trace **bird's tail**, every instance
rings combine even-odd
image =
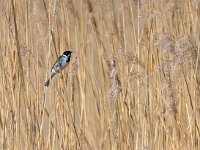
[[[52,79],[56,74],[57,73],[54,73],[50,75],[52,76],[48,79],[46,81],[44,85],[45,86],[47,86],[48,87],[50,83],[50,82]]]
[[[44,85],[45,86],[47,86],[48,87],[50,83],[50,78],[47,80],[46,81]]]

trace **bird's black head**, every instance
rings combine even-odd
[[[65,51],[63,54],[63,55],[68,56],[70,56],[72,52],[73,51]]]

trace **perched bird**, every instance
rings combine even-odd
[[[69,51],[65,51],[57,60],[52,67],[51,71],[51,75],[49,79],[48,78],[44,85],[45,86],[47,86],[48,87],[50,83],[50,79],[51,81],[52,79],[57,73],[61,73],[59,72],[61,71],[65,68],[66,68],[70,61],[71,53],[73,52]]]

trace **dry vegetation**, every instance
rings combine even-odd
[[[199,65],[200,25],[200,0],[194,0],[72,0],[0,0],[0,106],[0,149],[106,149],[165,150],[177,150],[200,149],[200,69]],[[51,66],[59,55],[69,48],[74,52],[71,64],[68,68],[56,77],[48,88],[44,87],[44,82],[49,75]]]

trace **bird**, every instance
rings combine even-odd
[[[67,67],[70,62],[70,58],[71,58],[72,51],[67,50],[67,51],[64,52],[57,60],[54,64],[51,69],[51,74],[50,78],[47,79],[44,85],[45,86],[47,86],[48,87],[50,83],[50,82],[57,73],[59,73]]]

